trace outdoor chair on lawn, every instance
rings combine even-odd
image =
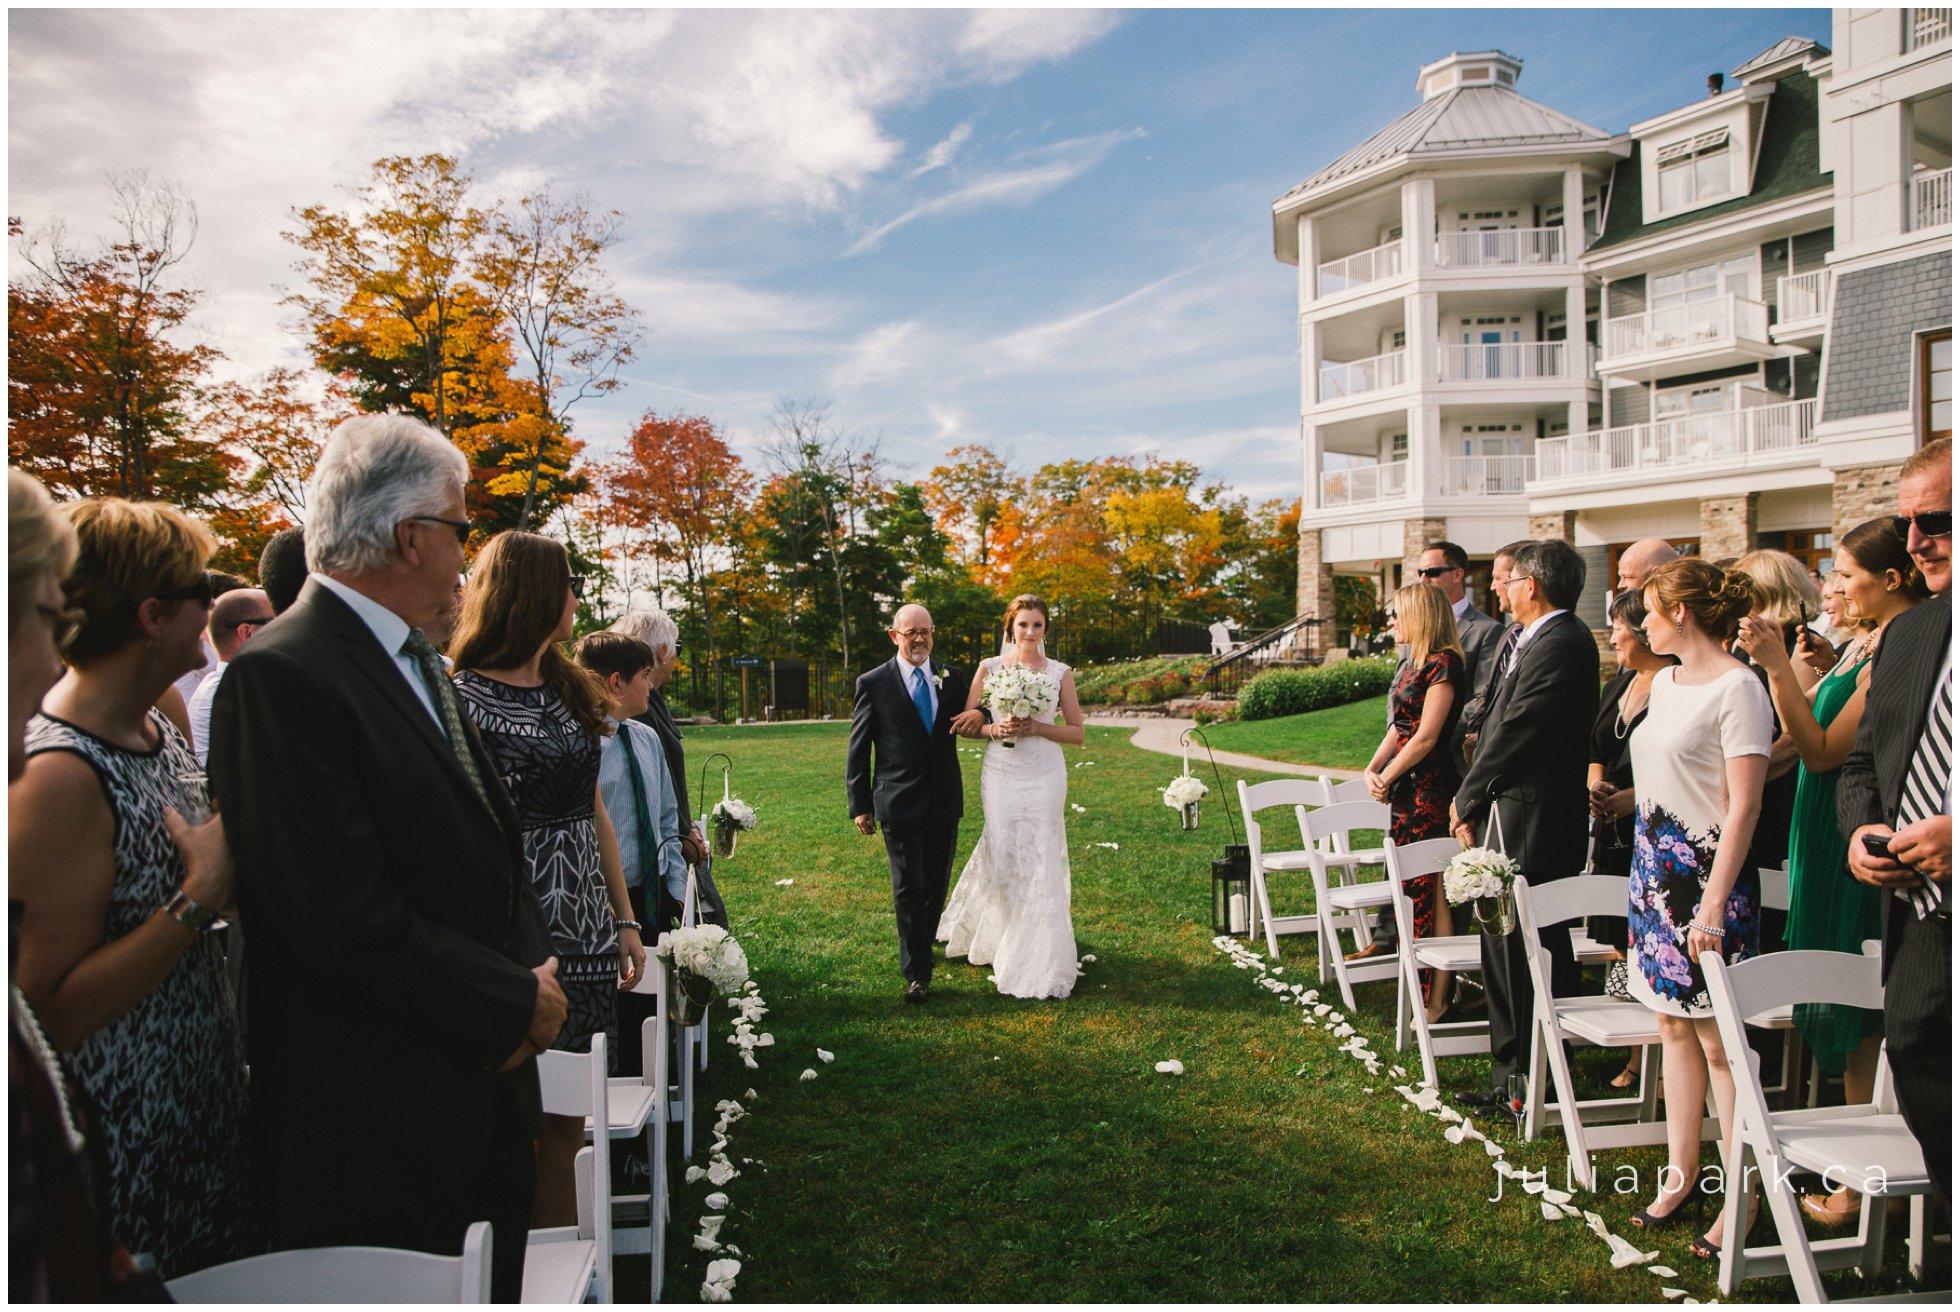
[[[1345,839],[1354,829],[1386,829],[1390,822],[1389,808],[1380,802],[1339,802],[1312,812],[1300,811],[1300,822],[1314,888],[1316,914],[1319,921],[1319,978],[1324,983],[1332,970],[1348,1011],[1356,1008],[1352,984],[1394,978],[1399,972],[1399,953],[1350,962],[1343,957],[1340,928],[1343,917],[1355,928],[1357,941],[1364,941],[1368,930],[1367,912],[1389,910],[1394,894],[1387,879],[1362,883],[1333,883],[1328,872],[1339,854],[1330,849],[1335,838]]]
[[[1445,1021],[1432,1025],[1427,1021],[1421,994],[1419,970],[1427,968],[1456,974],[1481,972],[1481,934],[1438,936],[1415,939],[1413,903],[1405,888],[1407,881],[1433,875],[1438,881],[1437,897],[1443,897],[1440,873],[1461,847],[1455,838],[1443,837],[1398,847],[1391,841],[1385,843],[1387,881],[1394,892],[1393,908],[1398,934],[1398,963],[1400,968],[1397,1008],[1396,1049],[1404,1050],[1409,1032],[1413,1030],[1425,1082],[1433,1086],[1439,1084],[1436,1061],[1438,1057],[1490,1052],[1489,1020]]]
[[[1340,883],[1351,884],[1358,881],[1360,870],[1365,867],[1378,867],[1384,864],[1384,846],[1354,849],[1346,832],[1324,839],[1321,845],[1328,854],[1329,871],[1337,875]],[[1324,805],[1373,801],[1365,781],[1358,778],[1338,782],[1324,773],[1319,780],[1325,795]],[[1368,926],[1355,931],[1354,944],[1356,948],[1364,947],[1371,939]]]
[[[1571,1179],[1590,1192],[1597,1188],[1591,1153],[1606,1148],[1666,1144],[1668,1127],[1658,1114],[1659,1033],[1656,1015],[1642,1003],[1598,995],[1555,998],[1550,989],[1550,955],[1541,945],[1537,932],[1593,915],[1619,915],[1627,909],[1627,882],[1622,878],[1582,875],[1530,886],[1521,879],[1512,885],[1534,997],[1534,1019],[1530,1053],[1525,1135],[1535,1139],[1548,1124],[1559,1124],[1566,1136]],[[1611,1049],[1642,1047],[1641,1080],[1633,1094],[1581,1100],[1577,1095],[1565,1045],[1569,1042]],[[1717,1137],[1717,1124],[1712,1117],[1704,1119],[1703,1138]],[[1548,1068],[1553,1088],[1552,1103],[1547,1104],[1546,1079]]]
[[[608,1078],[609,1139],[622,1142],[643,1138],[649,1169],[648,1193],[614,1195],[613,1254],[647,1254],[651,1264],[651,1301],[659,1301],[662,1284],[667,1197],[666,1148],[668,1118],[666,1026],[664,1010],[641,1021],[642,1073],[638,1076],[617,1076]],[[660,998],[657,978],[665,973],[659,962],[652,961],[633,991]],[[594,1119],[588,1115],[586,1126],[588,1140],[594,1135]]]
[[[1266,842],[1261,824],[1255,819],[1256,812],[1281,806],[1294,807],[1297,816],[1303,806],[1324,806],[1324,794],[1318,782],[1302,779],[1279,779],[1251,785],[1242,779],[1236,783],[1249,851],[1252,894],[1247,926],[1247,938],[1256,938],[1263,923],[1271,957],[1279,959],[1278,934],[1315,933],[1319,922],[1315,912],[1274,918],[1269,893],[1269,874],[1302,872],[1310,868],[1306,850],[1273,850]]]
[[[682,1161],[692,1161],[696,1070],[691,1049],[697,1040],[705,1047],[705,1039],[695,1039],[697,1027],[684,1027],[667,1020],[674,988],[670,966],[665,960],[657,961],[649,954],[650,975],[660,1021],[661,1047],[656,1079],[665,1091],[666,1123],[680,1126]]]
[[[612,1302],[612,1219],[610,1135],[595,1135],[591,1144],[580,1149],[575,1160],[577,1224],[529,1231],[521,1301],[528,1303]],[[546,1050],[537,1059],[542,1109],[548,1115],[577,1116],[610,1123],[606,1034],[594,1033],[588,1054]]]
[[[279,1303],[490,1303],[492,1228],[488,1221],[477,1221],[468,1228],[460,1256],[446,1256],[415,1251],[363,1246],[331,1247],[280,1251],[230,1262],[167,1281],[168,1292],[180,1304]]]
[[[1923,1266],[1925,1197],[1933,1189],[1921,1149],[1894,1105],[1888,1066],[1881,1060],[1873,1102],[1860,1105],[1770,1112],[1760,1078],[1760,1057],[1749,1048],[1746,1018],[1790,1001],[1879,1008],[1884,1004],[1880,962],[1876,955],[1788,950],[1730,965],[1704,957],[1711,1002],[1737,1090],[1731,1140],[1725,1147],[1725,1233],[1732,1240],[1722,1250],[1719,1275],[1720,1292],[1732,1296],[1745,1278],[1788,1274],[1802,1302],[1828,1302],[1819,1271],[1855,1266],[1866,1278],[1876,1277],[1882,1264],[1888,1198],[1911,1196],[1910,1260],[1916,1275]],[[1791,1171],[1820,1173],[1831,1186],[1846,1185],[1863,1195],[1857,1234],[1813,1241],[1806,1233]],[[1757,1246],[1738,1243],[1750,1198],[1760,1187],[1773,1220],[1777,1243]]]
[[[690,1044],[692,1048],[691,1058],[700,1072],[707,1071],[709,1054],[709,1014],[705,1009],[701,1019],[691,1032],[682,1032],[681,1045],[686,1060]],[[690,866],[683,899],[681,926],[696,927],[701,924],[699,878],[695,869]],[[712,854],[709,859],[712,865]]]

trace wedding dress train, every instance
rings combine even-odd
[[[1061,998],[1070,995],[1078,972],[1070,909],[1071,884],[1065,819],[1067,768],[1060,745],[1043,737],[989,741],[983,761],[981,781],[983,824],[980,840],[961,874],[938,928],[949,958],[964,957],[976,965],[992,965],[999,992],[1019,998]],[[1051,659],[1041,673],[1058,692],[1067,667]],[[988,660],[975,674],[982,681],[996,662]],[[1053,724],[1057,712],[1049,712],[1040,721]]]

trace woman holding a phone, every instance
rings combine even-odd
[[[1863,713],[1871,657],[1891,621],[1929,595],[1892,519],[1878,518],[1861,525],[1841,538],[1834,563],[1847,617],[1872,625],[1870,632],[1850,640],[1835,667],[1806,691],[1775,627],[1754,617],[1741,621],[1740,643],[1766,675],[1777,714],[1800,759],[1788,840],[1791,903],[1784,940],[1789,948],[1858,952],[1866,940],[1881,937],[1882,891],[1848,877],[1837,815],[1837,772],[1852,746]],[[1871,1098],[1882,1030],[1882,1013],[1855,1007],[1799,1006],[1794,1019],[1824,1073],[1844,1075],[1847,1104]],[[1802,1206],[1815,1218],[1834,1227],[1847,1224],[1858,1215],[1859,1196],[1844,1188],[1831,1195],[1805,1195]]]

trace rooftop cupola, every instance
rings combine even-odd
[[[1461,87],[1475,88],[1497,86],[1513,89],[1522,66],[1521,60],[1497,50],[1478,53],[1454,53],[1420,69],[1417,90],[1425,101]]]

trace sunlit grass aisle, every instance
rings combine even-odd
[[[735,1124],[730,1150],[743,1174],[725,1187],[731,1201],[722,1239],[742,1250],[737,1301],[1656,1300],[1664,1284],[1711,1296],[1714,1270],[1687,1256],[1685,1227],[1655,1243],[1679,1280],[1609,1267],[1606,1247],[1575,1222],[1543,1223],[1537,1201],[1512,1190],[1498,1206],[1485,1202],[1495,1178],[1477,1144],[1455,1145],[1366,1070],[1212,947],[1206,864],[1227,839],[1221,798],[1206,803],[1202,830],[1186,835],[1154,792],[1176,773],[1176,759],[1130,749],[1121,730],[1091,730],[1087,747],[1070,751],[1071,852],[1078,951],[1094,956],[1070,1000],[1035,1004],[999,997],[981,967],[941,965],[926,1007],[903,1006],[883,842],[858,836],[845,819],[842,724],[691,731],[691,768],[717,749],[734,757],[736,793],[756,807],[762,825],[717,872],[771,1012],[760,1027],[775,1036],[753,1073],[739,1065],[721,1012],[703,1106],[756,1089],[751,1115]],[[669,1299],[696,1299],[708,1255],[688,1247],[708,1184],[679,1185],[670,1242]],[[1392,985],[1365,988],[1360,1030],[1393,1063]],[[966,756],[968,805],[960,862],[979,834],[978,758]],[[1619,1230],[1642,1198],[1577,1198]],[[1311,980],[1311,940],[1283,939],[1287,977]],[[1558,1165],[1560,1142],[1509,1147],[1519,1167]],[[1444,1084],[1475,1082],[1484,1068],[1469,1059],[1444,1064]],[[1183,1077],[1156,1074],[1155,1063],[1181,1060]],[[1752,1287],[1768,1297],[1789,1285],[1765,1280]],[[1483,1126],[1510,1146],[1510,1127]]]

